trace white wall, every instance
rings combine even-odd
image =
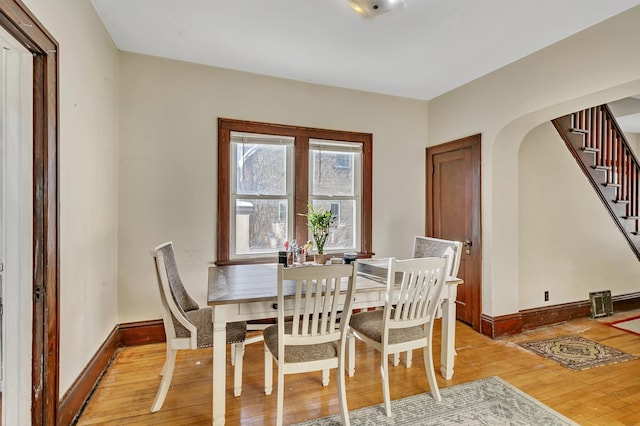
[[[426,106],[424,102],[302,83],[122,52],[120,59],[120,142],[119,241],[119,323],[160,318],[159,301],[153,266],[149,251],[158,244],[171,239],[175,245],[178,265],[187,290],[200,304],[206,304],[207,267],[215,260],[217,186],[217,118],[221,117],[302,126],[373,133],[373,249],[379,255],[410,256],[413,235],[424,232]]]
[[[523,309],[587,299],[590,291],[612,290],[612,294],[636,293],[640,272],[640,264],[623,236],[551,123],[544,123],[527,134],[520,146],[519,161],[519,249],[520,253],[519,298],[519,308]],[[549,290],[549,302],[544,302],[544,290]]]
[[[59,163],[60,277],[60,397],[68,389],[117,323],[117,231],[118,75],[118,52],[89,1],[67,0],[25,0],[26,5],[59,43],[60,129]]]
[[[498,316],[516,312],[526,306],[540,306],[538,295],[520,297],[520,266],[528,270],[527,259],[516,248],[520,247],[519,178],[519,147],[528,132],[542,123],[582,108],[604,103],[640,93],[640,55],[628,54],[637,51],[637,41],[640,37],[640,6],[628,11],[437,98],[429,102],[428,131],[428,145],[434,145],[476,133],[482,133],[483,296],[483,312],[491,316]],[[569,277],[564,286],[580,288],[572,294],[586,294],[588,289],[602,286],[598,276],[579,278],[569,276],[557,265],[566,262],[587,263],[580,259],[570,259],[565,257],[549,269],[549,274],[557,273]],[[640,276],[640,262],[619,262],[614,265],[626,276]],[[574,235],[586,244],[591,242],[580,235]],[[597,251],[600,247],[592,246],[591,251]],[[567,251],[566,256],[574,255]]]

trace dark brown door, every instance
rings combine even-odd
[[[481,321],[481,227],[480,194],[480,135],[475,135],[445,144],[427,148],[427,184],[426,235],[432,237],[460,241],[464,243],[458,275],[465,282],[458,287],[457,300],[457,319],[471,325],[476,331],[480,331]]]

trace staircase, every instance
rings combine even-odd
[[[640,260],[640,222],[639,218],[640,194],[640,165],[607,105],[602,105],[579,111],[551,121],[590,182],[638,258]]]

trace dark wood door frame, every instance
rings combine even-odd
[[[477,283],[472,289],[473,319],[473,329],[481,333],[482,299],[482,268],[481,264],[482,254],[481,215],[481,134],[474,135],[439,145],[426,148],[426,171],[434,170],[434,155],[446,153],[462,149],[472,149],[471,177],[471,200],[472,212],[471,239],[473,243],[472,250],[477,250],[478,255],[474,257],[476,262],[472,266],[472,270],[476,272],[474,279]],[[434,227],[433,216],[434,203],[433,190],[434,183],[432,173],[426,172],[426,203],[425,228],[427,236],[436,236]]]
[[[33,237],[32,368],[32,387],[31,424],[36,425],[56,425],[59,394],[59,327],[58,323],[59,311],[58,198],[58,43],[20,0],[0,0],[0,25],[14,38],[33,54]]]

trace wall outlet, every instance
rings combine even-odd
[[[544,292],[544,301],[549,301],[549,292],[548,290]]]

